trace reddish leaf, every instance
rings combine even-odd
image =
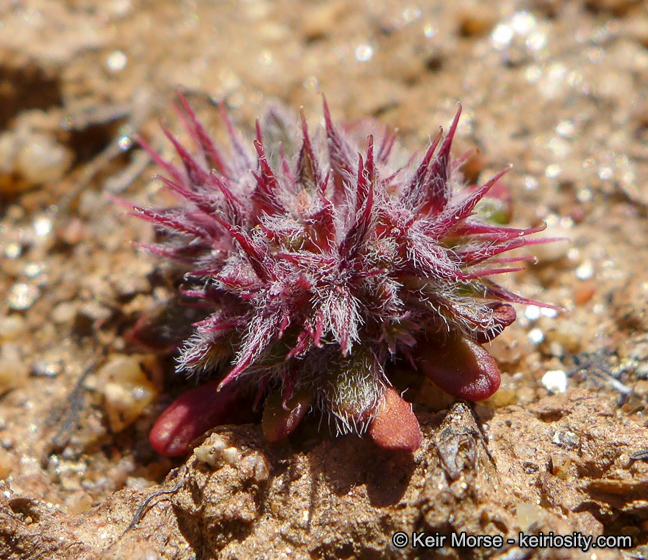
[[[311,392],[301,389],[294,394],[284,405],[282,396],[280,392],[276,391],[270,394],[266,400],[262,420],[262,428],[265,439],[269,442],[276,442],[284,439],[295,430],[312,404],[314,395]]]
[[[403,400],[395,388],[389,388],[384,392],[382,401],[378,406],[376,414],[369,428],[368,434],[378,446],[384,449],[408,451],[415,451],[420,446],[422,438],[418,421],[411,408],[411,404]]]
[[[150,432],[149,439],[152,446],[158,453],[170,457],[178,457],[186,455],[191,449],[191,442],[213,427],[230,421],[234,413],[239,407],[239,387],[231,383],[218,391],[219,380],[215,380],[192,389],[181,396],[168,408],[161,415]]]
[[[414,353],[417,364],[430,379],[442,389],[453,396],[473,401],[480,401],[486,399],[496,392],[500,385],[500,374],[497,364],[490,354],[479,344],[455,334],[446,338],[442,344],[432,344],[418,343]]]

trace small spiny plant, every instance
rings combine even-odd
[[[517,317],[511,303],[544,305],[511,292],[491,280],[494,275],[514,270],[506,265],[529,257],[503,255],[530,242],[527,237],[543,228],[518,229],[484,220],[476,210],[506,169],[478,188],[465,188],[459,169],[464,160],[451,158],[451,148],[461,112],[460,107],[445,137],[440,132],[419,161],[404,158],[395,133],[368,134],[359,148],[355,136],[335,126],[324,100],[324,132],[311,137],[302,113],[300,126],[285,110],[270,108],[251,143],[244,142],[222,111],[232,145],[228,154],[212,142],[182,94],[178,111],[194,143],[194,156],[165,129],[183,165],[178,167],[164,160],[144,142],[140,141],[165,173],[160,180],[183,201],[181,206],[163,209],[133,208],[166,234],[164,242],[146,248],[180,264],[187,271],[182,293],[204,308],[204,314],[178,352],[177,371],[212,379],[182,395],[158,420],[150,435],[153,448],[170,457],[188,453],[191,441],[210,428],[239,414],[242,402],[264,402],[262,428],[267,441],[278,441],[292,433],[309,410],[315,409],[332,421],[339,433],[366,432],[380,447],[413,451],[421,444],[420,426],[409,405],[393,387],[385,368],[396,361],[408,364],[452,395],[477,402],[492,395],[500,385],[498,365],[482,345],[498,336]],[[150,320],[145,318],[133,335],[141,340]]]

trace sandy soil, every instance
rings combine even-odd
[[[648,558],[648,220],[648,12],[641,1],[624,0],[479,2],[471,0],[413,2],[258,0],[210,2],[158,0],[31,0],[0,3],[0,506],[0,558],[509,558]],[[152,239],[151,227],[124,214],[109,193],[143,204],[164,201],[149,158],[132,141],[136,131],[169,156],[158,122],[180,131],[171,104],[179,87],[216,136],[223,133],[213,101],[223,100],[237,124],[249,129],[269,98],[303,110],[314,123],[320,118],[322,91],[338,121],[369,116],[400,129],[404,145],[421,151],[440,125],[448,126],[460,100],[465,112],[455,140],[457,154],[475,146],[481,151],[466,171],[472,180],[483,180],[509,163],[515,165],[507,177],[516,225],[549,224],[545,235],[565,237],[570,241],[537,247],[538,262],[503,281],[516,291],[566,308],[558,315],[530,307],[490,346],[503,371],[503,388],[487,402],[474,407],[423,392],[414,407],[426,438],[412,457],[379,452],[368,440],[307,431],[280,447],[264,444],[257,424],[216,429],[186,461],[160,458],[146,439],[152,423],[182,387],[170,358],[141,353],[125,336],[139,317],[170,297],[168,266],[132,244]],[[630,535],[631,550],[522,548],[517,534]],[[447,537],[446,547],[395,547],[391,536],[397,531]],[[450,546],[450,534],[504,535],[502,548]]]

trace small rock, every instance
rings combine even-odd
[[[21,353],[17,344],[7,342],[0,346],[0,393],[3,393],[10,389],[21,386],[24,381],[27,377],[29,373],[29,369]]]
[[[24,311],[30,308],[36,301],[40,295],[40,292],[37,287],[31,284],[21,282],[13,285],[9,291],[8,295],[5,301],[10,309]]]
[[[558,452],[551,454],[550,459],[550,469],[552,473],[560,479],[565,480],[569,476],[570,472],[570,468],[572,463],[571,458],[567,454]]]
[[[109,360],[97,373],[97,390],[104,394],[104,405],[112,431],[117,433],[123,430],[136,420],[153,400],[157,393],[155,386],[148,378],[142,366],[153,368],[157,367],[157,360],[152,356],[138,356],[114,355]]]
[[[45,182],[53,182],[61,179],[71,164],[73,157],[72,152],[64,146],[56,142],[46,134],[32,134],[29,138],[18,150],[15,162],[15,171],[31,185],[35,185]]]
[[[92,507],[92,498],[87,492],[83,491],[78,491],[71,495],[66,501],[67,511],[71,514],[78,514],[84,512],[88,510]]]
[[[546,389],[552,393],[563,393],[567,391],[568,381],[565,371],[561,370],[549,370],[543,376],[541,382]]]
[[[580,444],[580,437],[575,433],[571,431],[567,430],[565,431],[561,430],[557,430],[554,434],[552,441],[554,444],[562,447],[566,449],[573,449],[577,448]]]
[[[24,318],[20,315],[15,314],[0,317],[0,341],[11,341],[16,340],[22,336],[26,329]]]
[[[226,441],[218,434],[212,434],[205,444],[195,450],[195,455],[198,460],[207,464],[216,469],[221,467],[226,463],[233,466],[239,462],[239,452],[237,448],[228,445]]]
[[[264,456],[260,454],[253,455],[254,459],[253,469],[254,479],[258,482],[264,482],[269,479],[270,474],[269,467],[267,462]]]
[[[205,444],[204,444],[195,450],[196,458],[202,462],[206,463],[213,467],[215,467],[221,463],[222,453],[228,446],[227,442],[218,434],[212,434]]]
[[[62,324],[70,322],[75,318],[77,311],[77,305],[76,303],[64,301],[60,303],[52,310],[51,317],[54,322],[58,324]]]
[[[515,404],[517,401],[517,384],[512,375],[506,374],[502,374],[502,381],[499,389],[483,403],[495,408],[500,408]]]
[[[547,517],[547,512],[539,505],[528,502],[521,502],[517,504],[516,511],[516,516],[519,527],[524,533],[531,525],[536,524],[540,525]]]
[[[459,11],[459,28],[462,35],[467,36],[477,36],[486,34],[490,32],[498,18],[496,4],[474,2]]]

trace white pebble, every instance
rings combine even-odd
[[[263,454],[259,452],[252,452],[241,459],[241,470],[248,476],[258,483],[261,483],[267,481],[270,475],[269,466],[267,460]]]
[[[543,386],[552,393],[562,393],[566,392],[568,384],[568,379],[564,370],[549,370],[544,375],[541,381]]]
[[[545,336],[543,331],[539,328],[535,328],[530,330],[527,336],[530,342],[536,345],[541,344],[544,340]]]
[[[540,318],[541,314],[541,308],[535,305],[529,305],[525,308],[524,315],[530,322],[536,321]]]
[[[565,223],[561,223],[556,216],[551,215],[546,218],[547,228],[532,237],[536,240],[541,239],[554,239],[554,241],[538,244],[533,247],[533,253],[539,262],[552,262],[560,259],[566,257],[572,242],[572,233]]]
[[[592,262],[586,259],[582,264],[578,266],[575,273],[577,278],[581,280],[587,280],[591,279],[594,275],[594,268]]]
[[[16,172],[31,184],[38,184],[43,182],[60,180],[71,164],[73,157],[71,151],[48,136],[41,134],[33,134],[19,149],[16,157],[15,168]]]
[[[234,448],[228,446],[228,444],[224,438],[217,434],[212,434],[205,444],[197,448],[194,453],[198,460],[209,465],[213,468],[217,468],[221,467],[224,461],[229,462],[225,457],[225,452]]]
[[[223,458],[228,464],[233,465],[238,462],[239,456],[238,450],[234,447],[227,447],[223,452]]]
[[[268,480],[270,474],[267,462],[263,456],[259,455],[254,465],[254,476],[257,482],[263,482]]]
[[[10,309],[17,310],[27,310],[32,306],[39,297],[40,293],[37,287],[26,283],[16,283],[11,288],[5,301]]]

